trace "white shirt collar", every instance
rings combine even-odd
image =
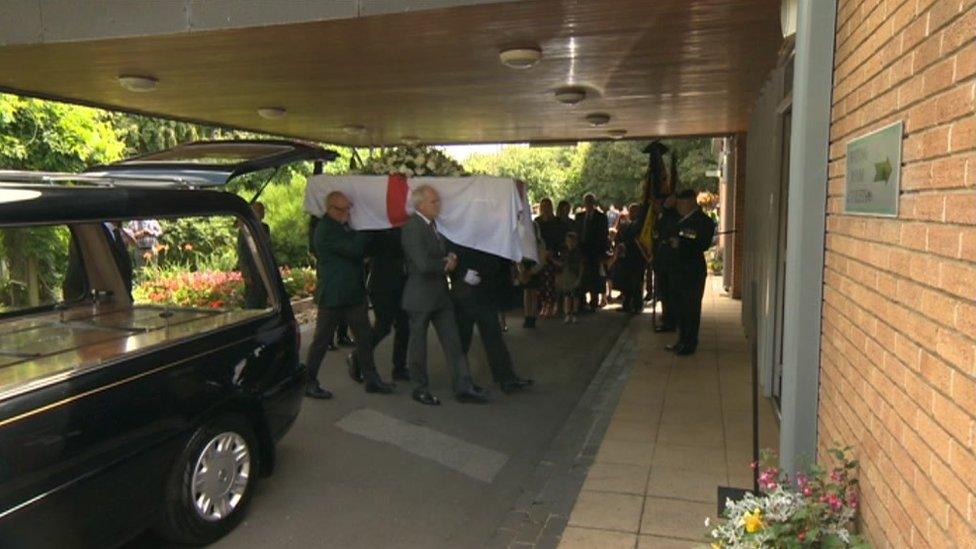
[[[427,225],[430,225],[432,222],[432,220],[428,219],[428,218],[418,211],[415,212],[415,213],[424,220]]]

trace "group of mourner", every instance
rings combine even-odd
[[[393,394],[396,384],[382,380],[374,359],[374,349],[389,333],[394,332],[392,380],[413,383],[413,400],[430,406],[441,402],[430,390],[427,366],[427,331],[432,324],[452,373],[454,398],[463,403],[488,403],[490,393],[473,381],[467,357],[475,326],[481,336],[493,380],[505,394],[532,387],[534,381],[517,375],[502,333],[506,330],[502,308],[514,280],[524,290],[525,328],[535,328],[537,318],[561,316],[566,323],[577,323],[577,315],[594,311],[611,301],[610,287],[620,292],[621,310],[635,315],[643,311],[646,300],[660,301],[662,312],[658,332],[677,332],[678,340],[667,348],[682,356],[696,352],[703,294],[707,275],[704,253],[712,244],[716,224],[699,208],[695,191],[687,190],[656,201],[648,221],[640,204],[632,204],[621,212],[612,207],[603,212],[593,194],[586,194],[581,208],[571,217],[571,203],[562,200],[556,209],[548,197],[540,202],[534,224],[540,259],[513,265],[506,259],[451,242],[438,229],[440,198],[436,190],[423,185],[410,191],[414,212],[402,227],[379,231],[355,231],[349,224],[352,203],[342,192],[332,192],[325,198],[325,215],[314,223],[309,242],[317,261],[317,321],[307,360],[309,378],[306,396],[326,400],[334,395],[319,383],[318,372],[337,335],[351,331],[356,350],[346,357],[347,373],[370,393]],[[652,249],[640,244],[645,220],[653,225]],[[371,324],[367,310],[371,305],[375,320]]]

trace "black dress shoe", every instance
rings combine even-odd
[[[517,377],[513,379],[502,383],[500,385],[502,392],[508,394],[519,391],[533,385],[535,380],[519,378]]]
[[[373,379],[369,379],[365,384],[365,390],[367,393],[386,394],[390,394],[394,393],[396,386],[395,384],[384,382],[378,375]]]
[[[410,376],[409,371],[405,368],[401,368],[395,367],[392,371],[391,376],[393,380],[400,381],[410,381]]]
[[[412,396],[413,400],[425,405],[436,406],[441,404],[441,402],[436,396],[432,394],[428,391],[424,389],[418,389],[413,391]]]
[[[338,339],[338,344],[341,346],[350,347],[355,346],[355,342],[350,337],[346,336],[340,336]]]
[[[486,404],[489,402],[489,397],[487,391],[478,387],[474,386],[471,389],[462,391],[455,394],[456,400],[461,403]]]
[[[333,395],[331,392],[317,384],[311,384],[311,383],[306,386],[305,395],[310,398],[324,400],[332,399]]]
[[[676,328],[675,327],[665,326],[658,326],[654,328],[654,332],[657,333],[666,333],[675,332]]]
[[[355,358],[353,354],[346,355],[346,362],[349,375],[351,379],[357,383],[362,383],[364,379],[363,374],[361,370],[358,366],[356,362]]]

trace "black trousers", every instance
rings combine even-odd
[[[319,370],[340,320],[344,320],[352,331],[356,342],[355,357],[365,376],[371,377],[376,375],[370,333],[371,329],[365,303],[342,307],[319,307],[313,339],[309,349],[307,360],[310,382],[317,383]]]
[[[673,328],[677,326],[674,309],[671,282],[671,277],[669,270],[666,266],[656,266],[653,268],[654,282],[654,290],[655,296],[661,304],[662,316],[662,326],[666,328]]]
[[[462,349],[465,354],[470,351],[474,328],[476,325],[486,352],[493,381],[500,384],[515,380],[516,376],[510,354],[505,343],[497,309],[484,303],[469,299],[457,299],[455,303],[455,312]]]
[[[415,383],[416,390],[427,389],[429,382],[427,363],[427,339],[428,327],[433,324],[446,359],[447,364],[453,371],[453,388],[456,394],[472,390],[473,385],[468,362],[462,348],[453,306],[449,305],[432,311],[408,311],[410,326],[410,333],[408,353],[408,361],[411,378]]]
[[[644,271],[643,267],[637,268],[626,266],[627,272],[622,281],[623,283],[621,290],[623,300],[622,307],[626,312],[639,313],[643,310],[643,297]]]
[[[409,317],[401,307],[401,294],[392,292],[378,292],[370,295],[375,319],[370,335],[373,349],[392,331],[394,331],[394,338],[392,362],[396,370],[406,369],[409,338]]]
[[[601,262],[603,258],[602,256],[584,255],[582,267],[580,286],[578,292],[583,304],[587,304],[587,293],[590,293],[589,304],[595,307],[599,300],[598,296],[603,294],[605,290],[605,282],[604,278],[600,273]]]
[[[686,349],[693,351],[697,348],[701,317],[702,303],[706,279],[705,273],[677,273],[673,271],[669,274],[673,277],[670,286],[675,319],[679,337],[679,344]]]

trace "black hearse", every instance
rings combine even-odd
[[[305,379],[299,363],[299,332],[263,227],[246,202],[232,193],[206,189],[235,177],[302,160],[326,161],[335,157],[331,150],[285,141],[195,143],[76,175],[0,171],[0,547],[108,547],[119,545],[149,527],[175,542],[202,544],[218,539],[241,520],[258,476],[272,472],[276,441],[288,430],[299,412]]]

